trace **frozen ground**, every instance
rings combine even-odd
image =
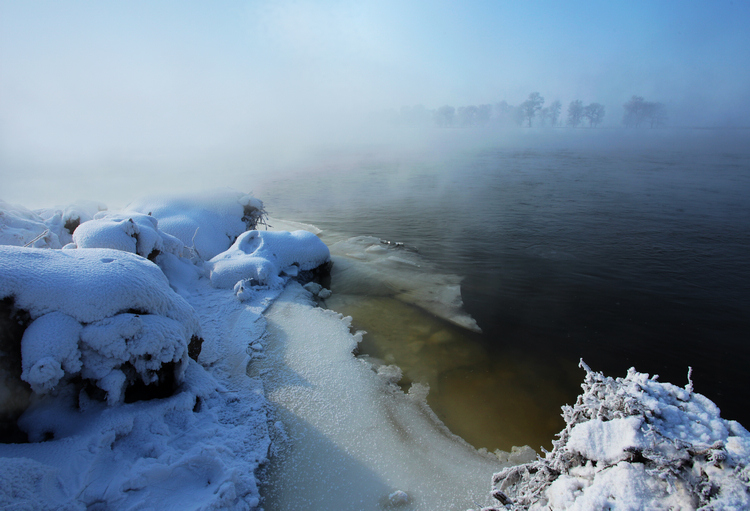
[[[94,202],[36,211],[0,202],[0,431],[0,506],[4,509],[374,509],[462,509],[492,506],[489,479],[496,472],[494,496],[517,508],[587,509],[609,506],[613,509],[747,507],[749,435],[739,424],[722,420],[711,402],[692,391],[657,382],[634,371],[619,381],[589,371],[580,402],[564,411],[568,424],[551,454],[534,462],[530,449],[494,454],[477,451],[443,427],[425,403],[426,387],[417,384],[406,394],[399,389],[400,370],[393,366],[373,367],[351,355],[362,333],[350,332],[350,319],[314,305],[329,292],[317,284],[298,284],[328,267],[329,251],[317,237],[291,224],[275,223],[294,232],[254,230],[264,219],[261,201],[240,193],[223,191],[201,196],[145,198],[116,213]],[[339,269],[368,290],[412,303],[472,330],[477,325],[462,312],[457,279],[439,275],[426,279],[407,252],[370,238],[356,238],[339,244],[332,252]]]

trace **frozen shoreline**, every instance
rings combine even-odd
[[[685,445],[708,445],[704,472],[721,484],[705,500],[747,505],[750,435],[739,424],[721,420],[717,408],[700,395],[633,374],[631,380],[652,394],[632,395],[623,417],[577,407],[553,452],[535,462],[529,449],[498,456],[478,451],[450,433],[427,407],[421,385],[406,394],[396,386],[401,371],[395,366],[373,367],[351,355],[360,334],[351,332],[348,318],[312,305],[320,286],[304,289],[293,281],[328,263],[329,250],[308,232],[248,231],[264,220],[261,202],[248,196],[224,191],[209,197],[145,199],[118,213],[102,211],[96,203],[33,212],[1,202],[0,244],[7,255],[2,261],[0,289],[29,315],[23,339],[24,381],[31,384],[30,405],[18,423],[33,443],[0,444],[0,504],[21,509],[79,509],[114,506],[124,510],[146,505],[177,509],[258,509],[264,505],[259,487],[261,468],[277,480],[266,488],[269,505],[281,507],[381,509],[462,509],[491,506],[490,477],[497,471],[495,496],[520,510],[550,504],[555,509],[573,509],[597,498],[624,510],[627,502],[676,503],[690,510],[702,501],[682,490],[636,491],[624,486],[635,497],[616,501],[598,491],[615,468],[643,466],[642,458],[619,455],[639,449],[643,458],[662,449],[641,441],[653,420],[632,417],[656,417],[667,411],[672,422],[701,419],[709,429],[683,428],[680,439]],[[456,282],[439,276],[427,283],[408,275],[413,262],[390,254],[368,238],[356,238],[339,245],[339,262],[363,287],[392,289],[395,282],[402,298],[469,329],[477,325],[462,311]],[[139,289],[132,279],[149,271],[169,285],[158,298],[127,292],[112,306],[112,281],[105,271],[113,262],[133,264],[116,289]],[[173,364],[177,391],[159,399],[132,400],[132,385],[160,385]],[[77,271],[89,272],[105,294],[88,296],[84,283],[71,295]],[[553,466],[546,481],[534,483],[536,499],[524,497],[530,484],[517,474],[540,472],[538,466]],[[609,408],[627,386],[610,384],[596,397]],[[68,281],[36,275],[51,268],[75,278]],[[562,470],[556,460],[566,451],[579,457]],[[184,334],[169,337],[168,319],[187,328]],[[200,354],[188,359],[192,338],[202,338]],[[627,480],[647,485],[653,471]],[[23,261],[44,256],[54,265]],[[623,431],[639,441],[622,444]],[[60,325],[66,325],[67,341],[59,339]],[[300,225],[277,222],[277,228],[296,228]],[[13,401],[6,391],[1,402],[9,407]],[[685,403],[681,409],[670,395]]]

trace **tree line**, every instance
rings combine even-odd
[[[463,106],[456,108],[447,104],[431,111],[422,105],[400,107],[400,111],[395,113],[394,121],[400,124],[425,124],[432,123],[441,127],[463,127],[497,125],[506,126],[542,126],[557,127],[563,125],[574,128],[587,125],[592,128],[599,126],[605,117],[606,110],[603,104],[596,102],[586,105],[580,100],[573,100],[568,105],[565,119],[562,118],[562,102],[555,100],[545,107],[545,99],[537,92],[532,92],[521,105],[511,105],[504,101],[494,104],[487,104]],[[634,96],[623,105],[624,113],[622,122],[627,127],[663,127],[666,121],[666,107],[662,103],[645,101],[641,96]]]

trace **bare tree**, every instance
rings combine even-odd
[[[532,120],[535,116],[537,112],[541,110],[544,103],[544,98],[538,92],[534,92],[529,95],[527,100],[521,104],[520,108],[523,115],[523,119],[528,121],[528,127],[532,127]]]
[[[604,105],[597,103],[592,103],[583,109],[583,115],[589,122],[589,127],[594,127],[601,123],[604,117],[605,111]]]
[[[583,104],[581,100],[573,100],[569,105],[568,110],[567,125],[573,127],[578,127],[581,123],[583,119],[584,113],[584,108]]]

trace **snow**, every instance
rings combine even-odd
[[[241,234],[230,248],[209,261],[210,279],[213,286],[220,288],[234,288],[239,281],[247,280],[250,285],[278,287],[284,283],[283,275],[294,277],[298,276],[299,271],[310,271],[330,261],[330,253],[325,244],[315,235],[307,231],[299,230],[292,232],[275,232],[252,230]]]
[[[511,509],[587,510],[592,509],[628,510],[648,508],[653,509],[746,509],[750,507],[750,434],[738,422],[721,419],[719,409],[706,397],[694,392],[691,382],[683,389],[631,369],[625,378],[613,378],[594,372],[582,363],[587,373],[582,392],[574,406],[562,408],[566,424],[551,452],[534,462],[506,469],[494,475],[494,496]]]

